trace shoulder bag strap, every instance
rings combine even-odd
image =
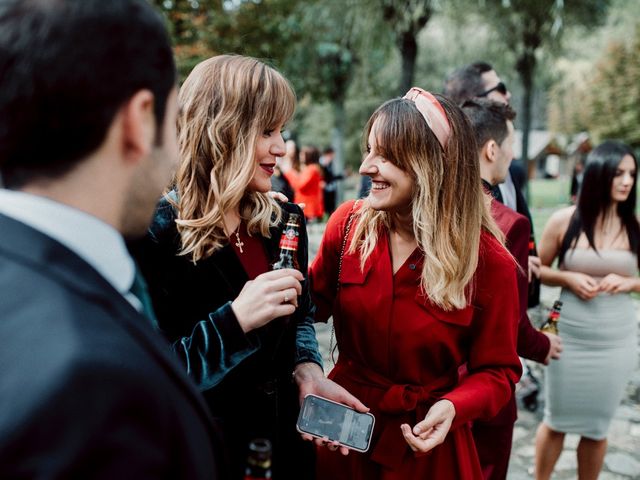
[[[345,250],[352,223],[359,200],[356,200],[349,214],[343,234],[343,239],[339,258],[338,269],[338,273],[336,281],[336,297],[340,289],[340,280],[342,267],[342,263]],[[330,340],[330,347],[329,347],[331,359],[334,365],[336,364],[335,356],[335,352],[337,349],[337,343],[335,340],[335,328],[333,318],[332,321],[332,326]]]

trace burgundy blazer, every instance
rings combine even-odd
[[[517,351],[520,356],[540,363],[544,361],[549,351],[550,343],[548,337],[533,327],[527,314],[528,284],[528,246],[530,231],[530,224],[526,217],[512,210],[496,200],[492,198],[491,207],[491,213],[498,226],[505,236],[506,246],[517,262],[521,269],[518,273],[518,290],[520,310],[518,329]]]

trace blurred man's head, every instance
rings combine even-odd
[[[492,185],[496,185],[504,181],[513,157],[514,128],[513,126],[514,112],[507,104],[481,99],[464,101],[462,108],[470,121],[473,128],[476,140],[482,178]]]
[[[167,129],[173,130],[175,121],[175,94],[176,72],[170,41],[161,16],[144,0],[3,0],[0,4],[0,100],[0,171],[6,188],[27,189],[36,184],[44,188],[75,175],[95,158],[119,157],[132,174],[139,162],[152,176],[145,188],[149,195],[162,193],[148,183],[154,180],[168,182],[167,175],[154,172],[154,162],[159,159],[165,161],[158,165],[162,170],[168,170],[167,157],[176,153],[174,137]],[[139,189],[132,199],[131,211],[134,217],[143,191]]]
[[[0,82],[0,167],[7,187],[18,187],[33,177],[61,175],[83,157],[95,150],[101,144],[118,109],[138,90],[147,89],[154,95],[154,112],[158,127],[162,124],[167,98],[176,81],[176,73],[169,40],[160,16],[143,0],[5,0],[0,5],[0,69],[3,73]]]
[[[489,100],[501,103],[508,104],[512,95],[490,64],[483,62],[476,62],[465,66],[453,72],[447,79],[445,83],[444,94],[461,106],[467,100],[478,98],[485,98]]]

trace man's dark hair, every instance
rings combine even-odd
[[[18,188],[36,177],[56,177],[69,171],[77,162],[100,146],[118,109],[137,91],[148,88],[154,95],[154,111],[158,128],[157,143],[161,133],[167,98],[176,81],[176,70],[169,38],[162,17],[144,0],[0,0],[0,141],[0,171],[6,188]]]
[[[482,149],[489,140],[493,140],[499,144],[503,142],[508,135],[508,128],[507,121],[515,119],[515,111],[508,105],[493,101],[480,99],[468,100],[462,104],[462,110],[466,114],[472,125],[474,132],[478,149]]]
[[[479,96],[485,91],[482,75],[487,72],[493,70],[492,66],[485,62],[476,62],[460,68],[452,73],[445,82],[444,91],[444,95],[451,99],[455,104],[462,105],[466,100],[470,100]]]
[[[323,149],[322,154],[330,154],[335,153],[334,148],[330,146],[327,146]]]

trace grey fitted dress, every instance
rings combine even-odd
[[[567,289],[563,289],[561,295],[563,304],[559,325],[559,333],[563,341],[564,348],[561,359],[550,363],[545,376],[545,403],[544,422],[555,431],[578,434],[585,437],[598,440],[606,437],[610,422],[623,396],[625,388],[638,360],[637,351],[638,345],[636,312],[634,302],[628,293],[616,294],[600,293],[593,300],[583,301]],[[567,251],[562,269],[588,274],[598,280],[611,273],[627,276],[637,275],[637,257],[628,250],[601,250],[597,253],[592,249],[577,249]]]

